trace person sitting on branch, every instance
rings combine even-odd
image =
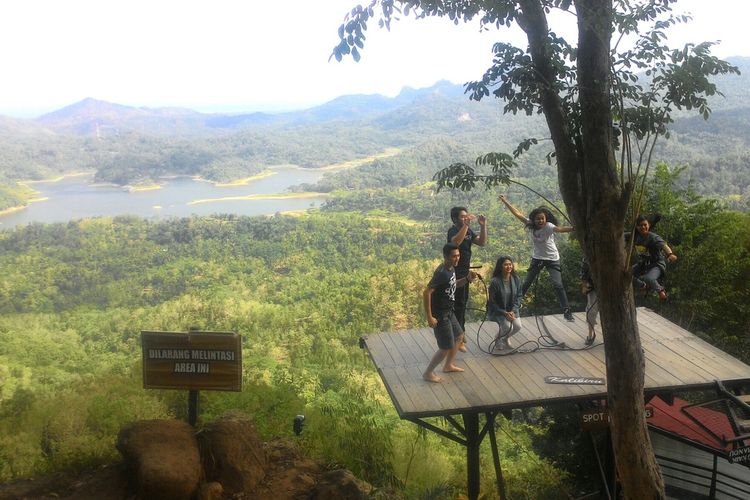
[[[637,217],[633,244],[637,253],[637,261],[632,267],[633,283],[635,289],[645,294],[651,291],[655,292],[661,301],[667,300],[667,294],[662,283],[666,273],[666,261],[672,263],[677,261],[677,256],[666,242],[657,234],[651,230],[662,217],[658,214],[647,216],[642,214]]]
[[[500,195],[499,199],[511,212],[517,218],[525,224],[533,247],[531,263],[522,287],[522,293],[525,295],[542,269],[546,268],[553,284],[554,290],[566,320],[574,321],[569,305],[565,289],[563,284],[559,253],[553,236],[557,233],[566,233],[574,231],[573,226],[559,226],[554,215],[546,207],[539,207],[532,210],[527,217],[510,203],[504,195]]]

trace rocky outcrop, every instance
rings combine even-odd
[[[320,478],[311,495],[311,500],[356,500],[369,498],[372,488],[369,484],[356,478],[349,470],[342,469],[325,472]]]
[[[242,499],[265,500],[361,500],[369,497],[373,487],[344,470],[328,471],[321,463],[302,455],[293,440],[278,439],[265,444],[260,441],[251,418],[240,413],[230,413],[208,424],[198,432],[184,422],[172,420],[157,420],[136,422],[122,429],[118,437],[117,447],[125,463],[102,467],[78,476],[61,475],[0,485],[0,500],[15,500],[19,498],[85,500],[185,499],[208,500]]]
[[[251,418],[238,412],[230,412],[206,425],[197,435],[202,457],[206,480],[220,483],[226,493],[232,494],[255,490],[265,476],[268,462],[262,441],[258,437],[254,423]]]
[[[193,428],[187,423],[175,420],[149,420],[134,423],[122,429],[118,435],[117,448],[122,455],[133,480],[131,484],[137,495],[144,499],[177,500],[190,499],[197,492],[202,476],[202,470],[198,445]]]

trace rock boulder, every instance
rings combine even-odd
[[[222,485],[225,493],[231,494],[253,492],[265,476],[268,465],[268,461],[264,448],[263,442],[259,439],[254,423],[250,417],[239,412],[229,412],[206,425],[198,435],[199,444],[203,458],[203,464],[207,481],[215,481]]]
[[[131,486],[138,496],[143,499],[180,500],[192,498],[198,489],[202,474],[198,444],[192,427],[187,423],[175,420],[149,420],[136,422],[122,429],[118,435],[117,448],[122,455],[131,474]]]

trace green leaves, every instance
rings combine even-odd
[[[369,7],[365,8],[360,5],[355,6],[345,18],[343,23],[339,27],[337,32],[340,42],[334,48],[330,57],[335,57],[338,62],[342,61],[344,55],[351,54],[354,60],[358,62],[361,58],[360,52],[356,48],[363,49],[366,38],[364,32],[367,28],[367,22],[374,15],[373,7],[378,1],[373,0]],[[381,28],[384,26],[389,27],[389,21],[384,23],[382,18],[379,22]]]
[[[509,26],[517,16],[517,7],[515,1],[507,0],[500,0],[493,2],[457,2],[450,0],[371,0],[367,8],[360,5],[355,7],[345,16],[343,24],[338,28],[338,36],[341,42],[333,50],[331,56],[341,61],[344,55],[352,54],[356,62],[361,57],[358,51],[353,51],[353,46],[363,49],[365,37],[362,32],[366,30],[367,25],[376,15],[376,8],[380,7],[377,18],[377,23],[380,28],[390,29],[391,21],[399,19],[399,15],[412,16],[417,19],[429,17],[447,17],[456,25],[462,22],[468,22],[479,16],[480,29],[490,25],[499,26]],[[348,51],[343,47],[342,43],[346,44]],[[561,2],[569,5],[571,1]]]
[[[475,186],[477,178],[472,167],[463,163],[457,162],[439,171],[433,176],[433,180],[437,182],[437,192],[446,187],[453,189],[459,189],[465,191],[469,191]]]
[[[529,138],[524,140],[523,140],[513,152],[513,158],[517,158],[523,153],[528,151],[532,145],[536,145],[539,141],[535,138]]]
[[[464,191],[470,191],[480,182],[487,189],[503,184],[507,186],[510,182],[510,170],[515,165],[511,156],[504,153],[489,153],[477,158],[475,164],[479,166],[491,166],[491,174],[477,174],[474,168],[461,162],[455,163],[439,171],[433,176],[433,180],[437,182],[437,192],[446,187],[452,189],[458,189]]]

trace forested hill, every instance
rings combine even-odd
[[[233,408],[254,416],[261,437],[296,439],[311,455],[345,467],[383,489],[396,484],[404,497],[384,495],[380,498],[445,498],[428,494],[443,483],[452,488],[465,483],[464,448],[399,417],[366,352],[358,347],[360,336],[425,326],[420,295],[439,260],[451,205],[466,201],[455,193],[413,187],[338,191],[322,211],[304,216],[245,217],[227,216],[151,221],[133,217],[101,218],[54,224],[33,224],[0,233],[0,432],[0,483],[52,472],[92,469],[119,459],[113,444],[120,429],[134,420],[181,417],[186,413],[184,391],[143,390],[140,330],[187,331],[191,326],[207,331],[234,331],[242,334],[243,392],[201,391],[200,418],[204,424]],[[680,258],[668,268],[669,302],[639,295],[636,300],[746,362],[750,361],[750,289],[750,215],[727,211],[674,187],[675,174],[658,165],[644,201],[649,210],[667,214],[658,228]],[[509,498],[559,498],[563,488],[595,492],[599,484],[589,436],[581,433],[575,406],[515,411],[513,419],[498,417],[500,435],[513,437],[498,440]],[[488,280],[494,260],[501,254],[516,255],[522,277],[531,254],[523,227],[496,199],[497,191],[476,190],[467,204],[488,215],[490,234],[488,244],[475,250],[472,259]],[[557,240],[562,253],[564,282],[574,310],[584,311],[586,297],[577,292],[580,249],[567,235]],[[523,307],[524,328],[537,329],[529,315],[559,312],[552,285],[545,273]],[[481,281],[472,285],[471,321],[481,321],[486,291]],[[304,434],[293,437],[291,421],[298,414],[306,415]],[[513,201],[527,208],[539,200],[515,191]],[[482,491],[494,491],[493,474],[482,477]],[[482,446],[481,461],[492,464],[489,446]]]
[[[277,164],[293,164],[313,168],[349,160],[367,158],[393,147],[408,155],[425,144],[449,141],[460,145],[460,155],[439,158],[440,162],[473,161],[473,155],[491,151],[512,151],[520,141],[530,137],[544,139],[547,135],[540,117],[502,115],[502,103],[491,97],[480,102],[470,101],[461,85],[439,82],[425,89],[404,89],[398,96],[362,95],[343,96],[311,109],[283,113],[209,114],[178,108],[137,108],[88,99],[37,118],[24,120],[0,116],[0,209],[13,204],[18,194],[7,188],[19,180],[47,178],[75,171],[97,171],[96,180],[124,184],[151,183],[166,175],[190,175],[218,181],[244,178]],[[743,74],[717,78],[718,88],[725,96],[712,99],[713,114],[708,123],[687,113],[674,121],[672,139],[663,141],[655,156],[673,165],[690,165],[686,179],[699,180],[698,189],[705,195],[728,197],[738,203],[747,197],[749,183],[745,171],[750,155],[750,58],[734,58],[729,60],[739,67]],[[553,174],[544,161],[550,142],[543,142],[519,163],[524,175],[548,176]]]

